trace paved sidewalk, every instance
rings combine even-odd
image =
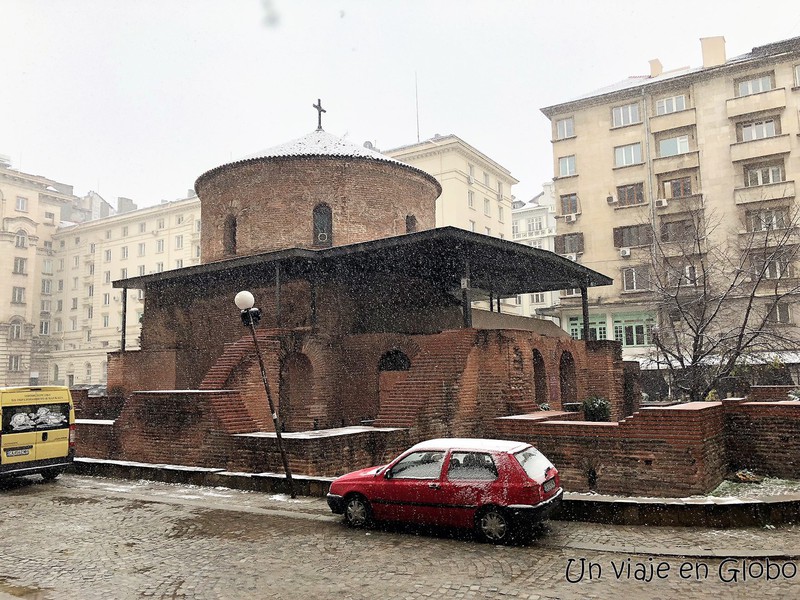
[[[738,558],[800,558],[800,526],[794,525],[726,529],[697,527],[634,526],[565,521],[550,521],[541,532],[537,533],[531,543],[545,548],[666,556],[681,556],[697,558],[727,557]],[[342,518],[331,513],[324,498],[300,496],[294,499],[284,494],[269,494],[222,488],[214,488],[163,483],[142,480],[132,481],[83,476],[69,476],[61,478],[61,483],[90,494],[109,496],[118,495],[150,502],[161,501],[205,508],[213,500],[216,509],[306,520],[337,521]]]

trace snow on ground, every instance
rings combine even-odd
[[[789,480],[777,478],[766,477],[759,483],[745,483],[729,481],[724,481],[714,490],[709,495],[716,498],[727,497],[734,497],[742,499],[754,499],[775,496],[793,495],[800,496],[800,481],[794,480]]]

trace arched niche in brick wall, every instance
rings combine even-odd
[[[548,390],[546,368],[544,358],[538,349],[533,349],[532,354],[533,369],[534,399],[537,404],[549,403],[549,394]]]
[[[563,351],[561,355],[559,366],[559,374],[561,401],[562,408],[565,403],[573,403],[577,401],[577,389],[575,361],[573,355],[568,351]]]

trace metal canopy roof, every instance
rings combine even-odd
[[[286,280],[312,276],[363,284],[378,277],[401,276],[427,280],[444,289],[460,288],[462,279],[469,275],[470,287],[500,296],[584,287],[610,285],[614,280],[593,270],[548,251],[451,227],[444,227],[400,236],[360,243],[315,250],[296,248],[236,258],[121,280],[114,281],[114,287],[140,289],[148,287],[219,284],[229,280],[271,277],[280,264],[281,279]]]

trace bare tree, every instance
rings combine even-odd
[[[759,207],[747,211],[738,231],[732,231],[729,222],[703,208],[700,198],[687,203],[689,210],[677,215],[662,216],[659,230],[653,236],[650,286],[653,292],[659,321],[652,335],[658,364],[669,371],[674,392],[693,400],[702,400],[739,366],[751,357],[798,347],[797,328],[788,326],[788,301],[800,293],[800,282],[793,271],[800,247],[798,212],[788,207],[757,203]]]

